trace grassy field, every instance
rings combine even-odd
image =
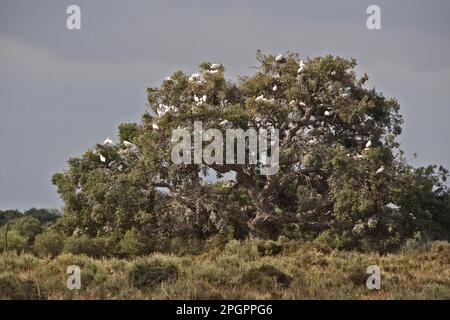
[[[7,299],[450,299],[450,245],[446,242],[434,242],[426,249],[405,250],[399,253],[384,255],[333,251],[322,249],[312,245],[293,242],[231,241],[224,248],[208,250],[202,254],[181,256],[158,254],[128,260],[111,258],[100,259],[64,254],[52,259],[41,259],[29,254],[7,253],[0,255],[0,299]],[[370,265],[378,265],[382,271],[381,290],[369,290],[366,286],[366,268]],[[66,271],[69,264],[81,267],[81,290],[69,290],[66,286],[67,276]]]

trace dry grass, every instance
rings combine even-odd
[[[272,253],[266,250],[261,252],[261,242],[247,241],[243,242],[231,241],[223,249],[211,249],[202,254],[182,256],[155,254],[133,260],[107,259],[94,259],[84,256],[62,255],[52,259],[38,258],[28,254],[19,255],[11,253],[0,255],[0,299],[7,299],[450,299],[450,245],[445,242],[436,242],[427,250],[404,251],[396,254],[381,255],[352,252],[324,251],[312,245],[286,241],[277,243],[283,248]],[[382,272],[382,290],[368,290],[365,283],[368,276],[365,271],[368,265],[379,265]],[[82,289],[70,291],[66,287],[66,270],[68,265],[78,265],[81,269]],[[136,272],[142,272],[144,279],[136,278]]]

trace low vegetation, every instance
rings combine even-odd
[[[261,250],[262,240],[230,241],[222,247],[212,247],[197,254],[165,254],[157,253],[133,259],[105,258],[97,259],[83,255],[63,254],[53,258],[40,258],[28,253],[18,254],[11,252],[0,255],[0,299],[7,299],[450,299],[450,244],[446,242],[434,242],[426,247],[406,248],[395,254],[364,253],[327,250],[316,244],[281,239],[265,245],[270,248],[276,244],[277,251]],[[379,265],[382,273],[381,290],[369,290],[366,286],[366,268],[370,265]],[[66,286],[67,275],[66,271],[69,264],[81,267],[81,290],[69,290]]]

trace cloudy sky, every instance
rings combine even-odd
[[[239,75],[252,73],[258,47],[267,53],[299,52],[303,58],[330,53],[358,59],[358,71],[369,73],[370,83],[386,95],[398,98],[405,120],[401,143],[415,165],[442,164],[450,169],[450,127],[447,122],[450,118],[450,2],[446,0],[417,1],[409,0],[281,1],[223,1],[61,0],[0,0],[0,208],[58,207],[62,205],[50,180],[53,173],[64,170],[68,157],[80,155],[86,149],[110,136],[115,137],[118,124],[128,121],[137,121],[146,107],[146,87],[158,85],[164,77],[179,69],[193,73],[201,61],[223,62],[227,69],[227,76],[232,79]],[[382,30],[368,30],[366,26],[366,9],[372,3],[381,7]],[[67,30],[66,25],[66,8],[72,4],[81,6],[81,30]]]

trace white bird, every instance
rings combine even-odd
[[[134,146],[133,143],[130,142],[126,140],[124,140],[123,143],[126,147],[130,147]]]
[[[256,102],[263,101],[264,100],[264,96],[262,95],[261,95],[256,98],[255,99]]]
[[[100,161],[104,163],[105,161],[106,163],[106,158],[102,155],[100,153],[99,158],[100,156]]]
[[[220,68],[221,65],[216,63],[215,63],[213,64],[212,64],[210,68],[211,70],[215,70],[219,68]]]
[[[303,107],[306,106],[306,105],[307,104],[302,101],[298,104]]]
[[[204,94],[202,98],[203,102],[206,102],[207,98],[206,94],[205,96]]]
[[[167,106],[163,104],[159,104],[157,108],[157,114],[160,116],[162,116],[170,110],[170,107]]]
[[[195,94],[194,96],[194,100],[195,102],[199,102],[200,100]]]
[[[113,143],[113,141],[109,138],[111,137],[108,137],[104,140],[103,145],[112,145]]]
[[[331,73],[332,76],[335,76],[336,75],[336,71],[334,69]]]
[[[153,123],[152,126],[153,129],[159,129],[159,126],[157,124]]]
[[[223,126],[227,124],[228,124],[229,121],[225,119],[225,120],[222,121],[218,124],[222,126]]]
[[[366,148],[370,148],[372,145],[372,143],[370,139],[366,144],[365,146]]]
[[[165,81],[172,81],[172,79],[169,75],[169,77],[167,77],[166,76]]]
[[[324,113],[325,116],[332,116],[333,115],[333,111],[326,110]]]
[[[294,106],[296,105],[296,101],[294,100],[292,100],[289,102],[289,106],[293,107]]]
[[[376,172],[376,174],[381,174],[384,170],[385,169],[384,166],[381,166]]]
[[[201,79],[202,77],[201,75],[197,73],[193,73],[189,78],[189,81],[193,81]]]
[[[280,54],[276,56],[275,61],[277,62],[281,62],[283,59],[284,58],[282,54]]]
[[[276,89],[278,89],[276,84],[275,84],[272,89],[274,92],[278,90]]]
[[[297,73],[301,73],[304,69],[305,67],[305,65],[302,59],[300,62],[300,63],[299,67],[297,71]]]

